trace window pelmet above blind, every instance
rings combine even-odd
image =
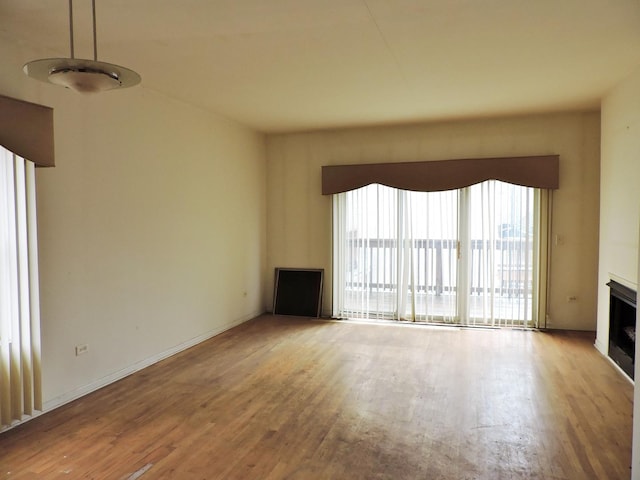
[[[442,191],[462,188],[488,180],[496,180],[529,187],[548,189],[557,189],[559,185],[559,155],[546,155],[542,156],[467,159],[415,162],[322,166],[322,195],[329,195],[352,190],[375,183],[406,190],[419,191]]]
[[[33,162],[38,166],[47,167],[55,167],[53,119],[53,109],[51,108],[15,99],[0,95],[0,145],[20,156]]]

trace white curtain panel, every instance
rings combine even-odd
[[[533,307],[537,300],[538,294],[534,280],[537,275],[538,268],[534,263],[539,247],[539,216],[536,212],[539,190],[496,181],[490,181],[468,187],[469,200],[468,237],[466,245],[471,246],[464,251],[468,256],[468,264],[469,306],[467,323],[496,326],[536,326]]]
[[[0,428],[4,428],[42,408],[41,390],[40,331],[37,256],[37,233],[35,211],[35,171],[34,164],[21,158],[0,146]]]
[[[342,318],[388,319],[424,322],[493,326],[535,326],[536,284],[539,230],[537,225],[540,215],[536,213],[537,190],[496,181],[488,181],[464,189],[439,192],[409,192],[376,184],[334,195],[334,317]]]

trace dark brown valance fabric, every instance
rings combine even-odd
[[[554,155],[538,156],[497,158],[464,159],[435,161],[395,163],[322,166],[322,195],[329,195],[352,190],[375,183],[406,190],[419,191],[441,191],[462,188],[488,180],[498,180],[524,186],[546,189],[557,189],[559,185],[559,155]]]
[[[43,106],[7,97],[0,95],[0,145],[20,156],[33,162],[38,166],[51,167],[55,166],[53,119],[53,109]]]

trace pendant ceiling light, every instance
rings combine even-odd
[[[95,0],[92,0],[93,32],[93,46],[94,56],[93,60],[83,59],[76,59],[74,55],[73,14],[73,0],[69,0],[70,48],[70,58],[54,58],[35,60],[24,65],[23,69],[28,76],[38,80],[64,86],[78,92],[85,93],[99,92],[114,89],[130,87],[138,84],[141,80],[140,75],[133,71],[124,67],[97,60],[96,18],[95,7]]]

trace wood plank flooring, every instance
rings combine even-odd
[[[264,315],[83,398],[0,435],[0,478],[23,479],[267,479],[554,479],[622,479],[630,477],[633,386],[593,348],[593,334],[374,325]]]

